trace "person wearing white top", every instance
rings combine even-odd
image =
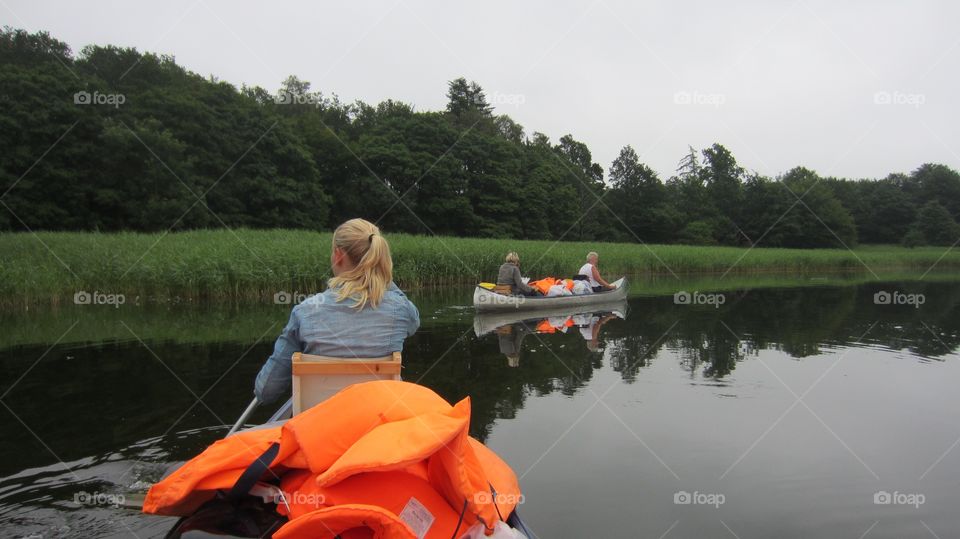
[[[590,251],[587,255],[585,264],[578,270],[578,277],[582,276],[586,278],[594,292],[600,292],[604,290],[608,290],[613,288],[611,284],[604,280],[601,276],[597,268],[598,260],[598,253]]]

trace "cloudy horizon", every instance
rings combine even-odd
[[[237,85],[260,86],[274,93],[289,74],[310,82],[313,90],[374,104],[389,98],[410,103],[418,110],[441,110],[446,104],[447,81],[461,76],[480,83],[498,114],[507,114],[524,126],[527,136],[539,130],[556,142],[566,133],[587,144],[606,172],[622,147],[629,144],[666,181],[689,146],[702,149],[717,141],[730,149],[742,167],[771,177],[804,165],[827,177],[880,178],[933,162],[960,169],[960,132],[948,124],[960,109],[956,103],[957,78],[949,70],[960,54],[959,42],[949,24],[960,16],[960,6],[942,2],[856,2],[841,6],[804,0],[778,3],[740,2],[734,8],[702,2],[637,6],[604,0],[587,3],[440,5],[404,0],[341,6],[290,4],[279,10],[258,4],[194,0],[135,6],[118,2],[82,3],[0,1],[5,26],[47,32],[70,45],[76,55],[86,45],[113,45],[174,56],[184,68]]]

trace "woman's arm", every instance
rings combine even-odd
[[[278,400],[290,392],[292,388],[292,354],[302,350],[299,332],[299,320],[294,309],[287,324],[276,341],[273,354],[269,357],[257,376],[255,383],[255,394],[260,403],[268,403]]]
[[[420,325],[420,316],[417,307],[410,300],[405,298],[406,302],[407,337],[411,336],[416,332]]]
[[[612,286],[601,277],[597,268],[595,264],[592,268],[593,276],[594,280],[604,287],[609,288]]]
[[[531,293],[533,290],[533,288],[523,282],[521,273],[518,266],[513,266],[513,279],[516,286],[521,292],[526,293]]]

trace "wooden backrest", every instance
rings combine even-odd
[[[393,352],[391,355],[379,358],[338,358],[305,354],[298,352],[292,356],[292,376],[293,416],[325,400],[342,389],[352,384],[374,380],[389,379],[399,380],[402,361],[401,352]]]

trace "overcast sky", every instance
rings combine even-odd
[[[528,135],[540,130],[555,142],[566,133],[586,143],[606,171],[622,146],[630,144],[666,180],[690,145],[699,149],[718,141],[730,148],[742,166],[770,176],[802,164],[824,175],[858,178],[908,172],[924,162],[939,162],[960,170],[960,32],[960,1],[778,1],[734,2],[696,1],[647,3],[600,0],[593,2],[423,2],[411,0],[325,4],[314,2],[249,2],[196,0],[153,2],[40,2],[36,0],[0,0],[0,22],[14,27],[48,31],[78,52],[86,44],[110,44],[172,55],[187,69],[237,84],[259,85],[273,92],[290,73],[312,83],[313,89],[374,104],[389,97],[411,103],[419,110],[443,109],[447,81],[460,76],[479,82],[498,109],[523,125]]]

